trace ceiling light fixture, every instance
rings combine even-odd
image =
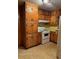
[[[42,0],[43,3],[48,3],[48,0]]]

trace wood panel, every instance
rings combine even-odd
[[[26,40],[25,47],[28,48],[29,48],[36,45],[40,44],[38,40],[38,6],[35,4],[28,2],[26,2],[26,8],[25,6],[26,10],[26,16],[25,14],[26,18],[26,21],[25,19],[26,25],[25,24],[26,29]]]
[[[23,47],[23,43],[24,37],[25,33],[24,35],[25,31],[25,22],[24,24],[25,20],[25,4],[24,3],[18,6],[19,19],[18,20],[18,45],[19,47]]]

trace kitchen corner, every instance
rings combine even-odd
[[[41,20],[43,21],[39,20],[40,21],[38,26],[38,32],[42,33],[41,34],[41,36],[42,40],[41,38],[42,44],[46,43],[50,41],[57,43],[58,29],[59,31],[58,26],[51,26],[49,22],[50,21],[45,20]]]
[[[19,58],[24,59],[52,59],[52,55],[53,57],[53,59],[56,59],[57,56],[56,55],[57,51],[56,53],[57,49],[57,44],[56,44],[58,39],[59,25],[59,17],[62,15],[60,14],[61,10],[59,6],[59,8],[55,6],[54,6],[53,2],[55,1],[52,0],[26,0],[26,1],[22,3],[24,4],[19,5],[19,24],[18,22],[19,27],[18,30],[19,28],[18,39],[19,40],[18,45],[20,50],[22,46],[22,49],[19,53]],[[38,50],[38,54],[37,52]],[[52,53],[53,51],[53,55]],[[25,51],[27,52],[24,52]]]

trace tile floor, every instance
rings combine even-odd
[[[51,42],[47,43],[43,45],[38,45],[38,46],[27,49],[19,49],[18,51],[19,55],[18,53],[18,59],[56,59],[56,57],[57,53],[56,55],[57,49],[57,45],[54,43]]]

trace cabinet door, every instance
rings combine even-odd
[[[39,31],[38,30],[38,6],[35,4],[29,3],[31,2],[26,2],[26,32],[30,33],[35,32]],[[30,12],[30,10],[31,10],[31,11]]]
[[[37,37],[37,33],[33,33],[33,38],[34,42],[33,40],[35,46],[36,45],[37,45],[38,42],[36,41],[38,40]]]
[[[42,41],[42,33],[40,31],[38,34],[38,39],[39,45]]]
[[[50,25],[53,26],[57,26],[58,24],[58,17],[54,16],[51,17]]]
[[[51,32],[50,35],[50,41],[53,42],[53,32]]]
[[[58,36],[57,32],[52,32],[50,36],[52,38],[50,40],[53,42],[57,43]]]
[[[27,33],[26,38],[26,48],[29,48],[40,44],[41,42],[41,41],[38,36],[38,33]]]
[[[53,35],[54,39],[53,37],[54,42],[58,43],[57,42],[57,37],[58,39],[56,31]]]
[[[28,23],[26,26],[26,33],[32,33],[33,29],[32,25],[33,27],[33,25]]]
[[[35,44],[36,45],[37,45],[41,43],[41,39],[39,39],[39,34],[38,33],[34,33],[33,38],[34,36]]]
[[[33,33],[31,32],[35,33],[33,32],[38,32],[38,25],[35,24],[37,23],[33,24],[28,24],[26,27],[26,33]]]
[[[35,4],[31,4],[33,3],[26,2],[26,18],[31,18],[38,19],[38,6]]]
[[[31,34],[27,34],[26,39],[26,48],[29,48],[33,46],[33,41],[32,43],[33,39],[32,41],[32,35]]]
[[[38,23],[34,23],[33,26],[33,32],[38,32]],[[36,24],[37,24],[37,25],[36,26]]]
[[[42,34],[41,33],[37,33],[38,37],[37,35],[37,41],[38,43],[36,44],[41,44],[42,36]]]

